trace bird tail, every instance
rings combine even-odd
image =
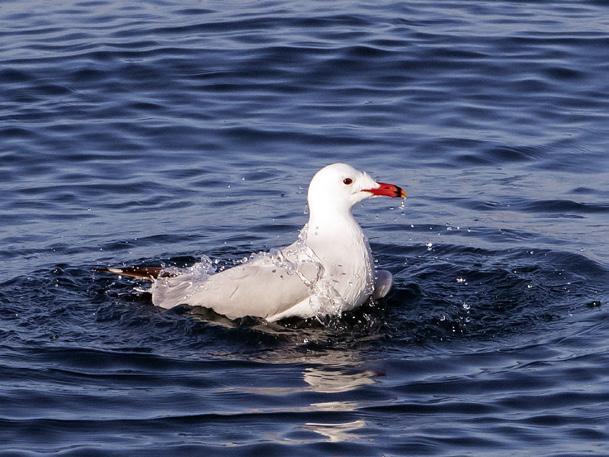
[[[110,267],[96,269],[96,271],[116,274],[122,276],[138,279],[153,281],[159,277],[172,276],[162,271],[162,267],[148,266],[135,266],[133,267],[114,268]]]

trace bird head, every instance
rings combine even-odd
[[[360,171],[345,163],[336,163],[327,166],[318,171],[311,180],[308,192],[308,202],[311,212],[321,208],[333,211],[350,211],[354,205],[368,198],[381,196],[406,198],[406,193],[400,186],[375,181],[366,172]]]

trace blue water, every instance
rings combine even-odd
[[[321,2],[81,1],[44,2],[4,0],[0,5],[0,448],[1,456],[169,455],[548,456],[609,455],[609,8],[601,1],[508,2],[500,1]],[[343,160],[386,182],[402,184],[411,194],[403,211],[392,199],[370,201],[356,211],[380,266],[394,273],[395,287],[388,299],[337,319],[266,324],[251,318],[232,323],[198,309],[158,310],[130,281],[95,271],[100,265],[188,265],[204,255],[227,267],[247,254],[293,242],[305,220],[306,185],[319,166]]]

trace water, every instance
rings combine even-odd
[[[44,2],[4,0],[0,5],[0,396],[0,454],[5,455],[323,455],[544,456],[609,455],[609,135],[609,10],[599,1],[517,2],[320,2],[78,1]],[[224,267],[250,254],[292,242],[305,221],[306,185],[317,167],[346,160],[382,180],[404,185],[411,194],[403,210],[395,200],[375,200],[356,210],[380,266],[393,272],[396,285],[389,299],[338,319],[267,325],[251,318],[232,323],[200,310],[159,311],[129,281],[93,271],[97,266],[129,264],[187,265],[204,256]]]

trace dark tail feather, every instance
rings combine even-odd
[[[116,274],[121,276],[152,281],[160,276],[164,277],[167,276],[172,276],[167,273],[161,273],[163,268],[159,267],[134,266],[136,267],[108,268],[100,268],[95,271],[106,272]]]

